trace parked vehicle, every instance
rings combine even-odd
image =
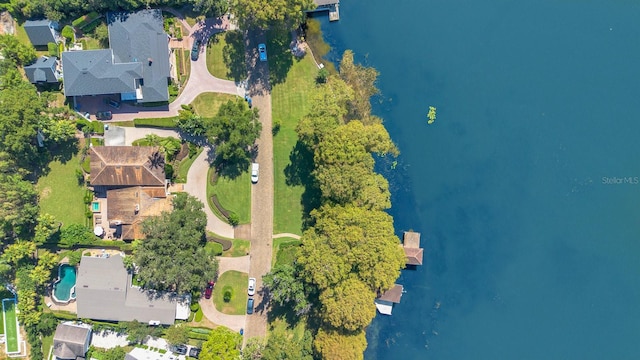
[[[191,60],[193,61],[197,61],[199,56],[199,52],[200,40],[195,40],[191,51]]]
[[[187,351],[187,346],[185,345],[176,345],[173,350],[176,353],[180,355],[186,355]]]
[[[111,120],[112,118],[112,112],[110,111],[98,111],[96,114],[96,119],[99,120]]]
[[[260,44],[258,45],[259,55],[260,61],[267,61],[266,45],[264,44]]]
[[[253,314],[254,310],[254,298],[252,297],[250,297],[247,302],[247,314]]]
[[[107,98],[106,100],[105,98],[105,103],[110,106],[116,109],[119,109],[121,105],[120,102],[117,101],[113,99],[109,98]]]
[[[256,280],[255,278],[249,278],[248,283],[248,294],[249,296],[253,296],[255,294]]]
[[[252,163],[251,174],[251,182],[255,184],[256,183],[258,182],[259,176],[259,164],[257,163]]]
[[[212,294],[213,286],[214,288],[214,283],[213,281],[209,281],[206,287],[205,292],[205,297],[206,299],[210,299]]]
[[[192,346],[189,350],[189,352],[188,356],[194,358],[199,358],[199,354],[201,351],[201,349],[193,347]]]

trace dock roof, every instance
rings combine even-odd
[[[421,248],[413,248],[405,247],[404,250],[406,258],[406,264],[409,265],[422,265],[423,263],[423,249]]]
[[[403,286],[398,284],[394,284],[394,287],[386,291],[386,292],[379,296],[377,300],[383,301],[387,301],[395,303],[400,303],[401,298],[403,293]]]
[[[403,246],[407,248],[420,248],[420,240],[421,234],[417,232],[409,231],[405,231],[403,237]]]

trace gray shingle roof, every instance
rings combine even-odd
[[[107,14],[107,20],[109,31],[109,41],[116,62],[140,62],[142,66],[144,84],[141,88],[144,98],[138,102],[150,102],[165,101],[169,100],[168,91],[168,79],[170,75],[168,37],[164,30],[163,20],[161,11],[157,9],[151,9],[130,13],[115,12]]]
[[[31,42],[35,46],[47,46],[48,43],[53,42],[57,42],[52,32],[51,27],[57,28],[57,23],[53,22],[49,20],[29,20],[24,23],[24,28]]]
[[[59,324],[54,335],[54,343],[53,347],[55,356],[60,359],[75,359],[78,357],[84,357],[86,348],[88,348],[89,336],[91,331],[89,328],[66,324]]]
[[[174,297],[168,294],[160,294],[131,287],[131,276],[124,267],[122,257],[118,255],[107,258],[89,257],[82,257],[78,273],[76,286],[77,306],[77,317],[113,321],[131,321],[135,320],[145,323],[152,321],[158,321],[162,324],[174,324],[178,297]]]
[[[113,62],[112,49],[104,49],[102,50],[70,51],[62,52],[62,60],[64,72],[64,80],[65,84],[64,88],[65,96],[75,96],[129,93],[136,91],[136,79],[142,78],[142,64],[138,63],[132,63],[118,64]]]
[[[59,82],[55,74],[57,57],[44,57],[44,56],[37,59],[36,63],[24,67],[25,72],[30,82],[33,83],[43,82],[54,83]]]

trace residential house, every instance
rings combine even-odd
[[[41,56],[41,57],[37,59],[35,63],[24,67],[26,75],[30,82],[34,84],[47,84],[58,83],[62,76],[58,69],[59,62],[56,57]]]
[[[32,45],[37,48],[40,47],[46,47],[50,43],[58,43],[60,38],[58,31],[59,27],[57,22],[44,19],[46,20],[30,20],[25,22],[23,26]]]
[[[157,9],[149,9],[133,13],[115,12],[107,14],[107,19],[110,49],[63,52],[62,57],[65,96],[74,96],[114,95],[123,101],[132,101],[140,103],[165,102],[169,100],[168,89],[170,73],[168,35],[164,31],[162,12]]]
[[[79,266],[76,285],[77,318],[85,318],[110,321],[131,321],[136,320],[140,322],[157,325],[169,325],[174,323],[175,319],[186,320],[190,313],[190,299],[188,295],[180,296],[173,294],[144,290],[138,287],[132,286],[132,275],[124,268],[123,257],[119,255],[107,257],[96,257],[82,256]]]
[[[90,149],[90,181],[98,201],[101,202],[101,209],[106,209],[94,215],[96,226],[102,226],[105,222],[113,232],[113,236],[124,240],[141,239],[144,235],[141,230],[141,224],[148,216],[158,216],[164,211],[171,211],[171,199],[167,198],[164,154],[160,153],[159,147],[117,146],[97,146]]]
[[[85,355],[89,348],[91,336],[91,327],[88,325],[76,325],[72,323],[62,323],[57,326],[53,340],[53,354],[55,359],[64,360],[69,360],[84,359]],[[50,349],[44,349],[47,351]]]
[[[388,290],[377,298],[374,302],[378,311],[382,314],[387,315],[391,315],[392,313],[393,305],[400,302],[402,295],[404,291],[402,285],[394,284],[394,287]]]

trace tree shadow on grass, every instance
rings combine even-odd
[[[271,86],[285,81],[290,68],[293,66],[293,57],[290,50],[291,36],[291,32],[287,29],[283,27],[276,27],[269,30],[267,33],[268,44],[267,49],[269,68],[269,79]]]
[[[304,191],[302,195],[301,202],[303,206],[303,225],[302,223],[303,230],[308,228],[313,223],[309,213],[320,206],[321,202],[321,192],[315,179],[312,173],[314,169],[313,152],[309,147],[299,140],[289,155],[289,163],[284,170],[286,182],[287,186],[294,186],[299,185],[304,186]]]
[[[213,162],[216,171],[220,176],[224,176],[229,178],[234,179],[241,175],[243,172],[247,172],[251,161],[247,158],[223,159],[220,157],[216,156]]]
[[[224,34],[226,44],[223,49],[223,60],[229,71],[227,76],[231,78],[236,82],[239,82],[246,79],[247,75],[247,70],[245,58],[245,45],[242,33],[239,31],[229,31]],[[217,37],[212,37],[213,41],[217,41]]]

